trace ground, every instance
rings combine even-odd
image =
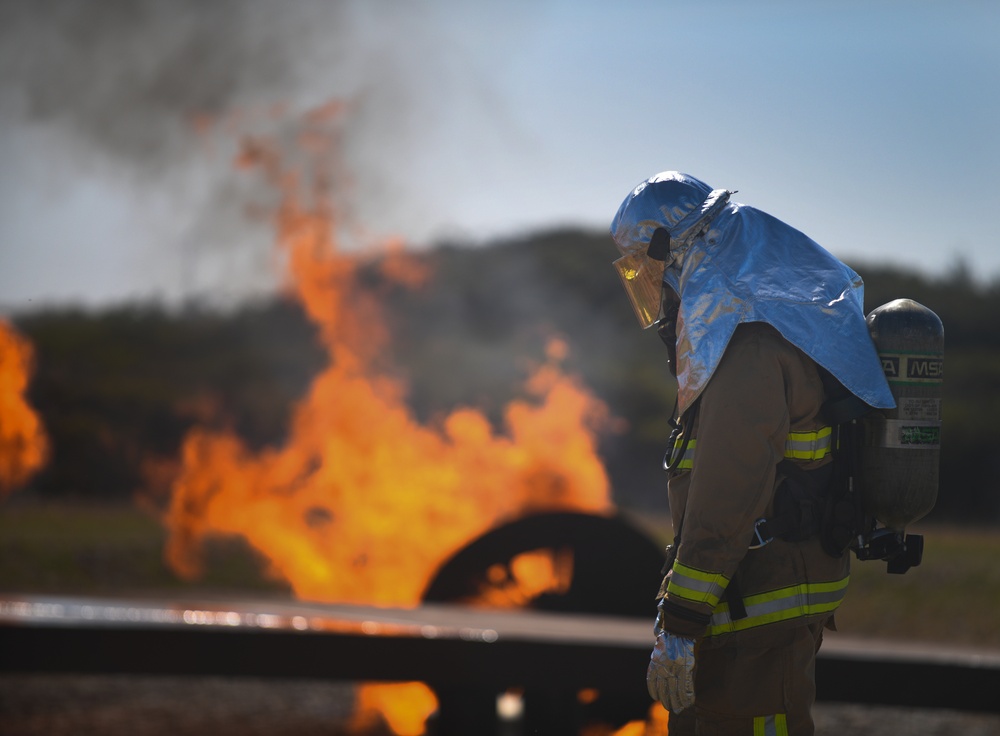
[[[0,674],[0,733],[10,736],[345,736],[344,724],[352,706],[352,687],[328,682],[220,678],[139,677]],[[818,736],[883,736],[888,733],[912,736],[1000,736],[1000,715],[819,703],[814,710]]]

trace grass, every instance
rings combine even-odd
[[[889,575],[881,562],[853,562],[851,587],[848,596],[837,615],[838,626],[844,633],[969,645],[1000,650],[1000,629],[997,625],[1000,600],[1000,530],[953,527],[926,526],[913,531],[925,535],[923,562],[903,575]]]
[[[9,500],[0,505],[0,591],[73,595],[202,594],[213,592],[251,596],[288,594],[287,587],[266,577],[256,554],[239,540],[219,541],[208,548],[205,578],[195,582],[181,580],[164,563],[162,555],[167,533],[156,519],[135,507],[28,503]],[[852,562],[852,581],[847,598],[837,614],[838,627],[845,635],[928,641],[1000,649],[1000,629],[997,625],[1000,597],[1000,530],[957,527],[926,526],[910,530],[925,535],[923,563],[902,575],[889,575],[883,562]],[[668,542],[669,520],[644,516],[631,519],[652,536]]]
[[[128,505],[41,504],[8,501],[0,506],[0,591],[28,593],[87,595],[190,592],[199,594],[218,590],[254,593],[286,591],[285,587],[264,577],[260,560],[248,546],[238,540],[218,540],[206,549],[206,576],[198,581],[183,581],[171,571],[162,558],[167,532],[152,515]]]
[[[1000,649],[1000,529],[961,527],[920,524],[907,531],[925,536],[922,563],[902,575],[887,574],[885,562],[852,560],[851,582],[846,599],[836,614],[838,630],[846,636],[873,637]],[[633,515],[625,513],[628,519],[665,545],[670,542],[670,521],[666,515]]]

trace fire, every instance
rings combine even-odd
[[[0,320],[0,497],[5,496],[24,483],[45,464],[48,452],[48,442],[40,419],[24,398],[33,364],[33,352],[30,343],[22,337],[5,320]]]
[[[563,593],[568,590],[572,581],[573,556],[571,550],[555,549],[543,549],[520,554],[512,559],[508,570],[507,566],[495,565],[487,571],[488,584],[475,599],[467,602],[471,605],[498,608],[512,608],[523,607],[543,593]]]
[[[394,684],[364,687],[360,689],[355,713],[351,723],[351,728],[360,732],[377,729],[379,719],[384,719],[391,730],[399,736],[421,736],[424,732],[425,721],[437,706],[436,699],[432,691],[421,683],[399,683]]]
[[[658,702],[650,706],[648,717],[646,721],[634,721],[627,724],[615,732],[612,736],[668,736],[668,713]]]
[[[300,178],[284,168],[273,144],[258,139],[242,147],[239,165],[262,170],[281,190],[276,220],[278,248],[287,265],[290,288],[318,329],[329,360],[293,413],[285,444],[253,453],[234,433],[194,429],[183,442],[181,471],[174,485],[168,516],[168,560],[181,575],[198,575],[200,543],[211,535],[241,535],[267,559],[271,573],[287,581],[300,599],[407,607],[416,606],[435,571],[455,552],[500,522],[540,510],[573,510],[605,514],[611,510],[608,478],[596,451],[596,434],[609,420],[606,407],[560,367],[569,347],[557,339],[549,344],[545,361],[532,372],[525,384],[525,397],[506,406],[500,430],[478,408],[460,408],[431,423],[421,423],[407,405],[405,385],[384,357],[389,334],[376,295],[364,290],[356,278],[365,258],[337,247],[344,225],[329,202],[330,179],[326,173],[315,174],[303,193]],[[504,590],[506,599],[524,602],[534,592],[568,584],[572,562],[540,553],[524,556]],[[362,708],[373,700],[397,733],[418,733],[434,704],[430,691],[408,690],[418,704],[409,707],[402,696],[364,689]],[[425,278],[397,246],[383,260],[386,274],[414,286]],[[336,111],[307,117],[302,137],[314,157],[331,153],[319,127]],[[516,582],[530,585],[514,595]]]

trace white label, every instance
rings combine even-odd
[[[898,408],[898,415],[900,419],[911,420],[934,421],[939,421],[941,417],[940,407],[941,401],[939,398],[916,397],[908,397],[899,399]]]

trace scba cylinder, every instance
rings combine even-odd
[[[896,403],[896,409],[872,412],[865,420],[865,440],[862,452],[865,511],[887,527],[898,531],[927,514],[934,506],[938,494],[941,429],[941,404],[943,381],[944,328],[940,318],[929,309],[911,299],[899,299],[876,308],[867,317],[868,328]]]

